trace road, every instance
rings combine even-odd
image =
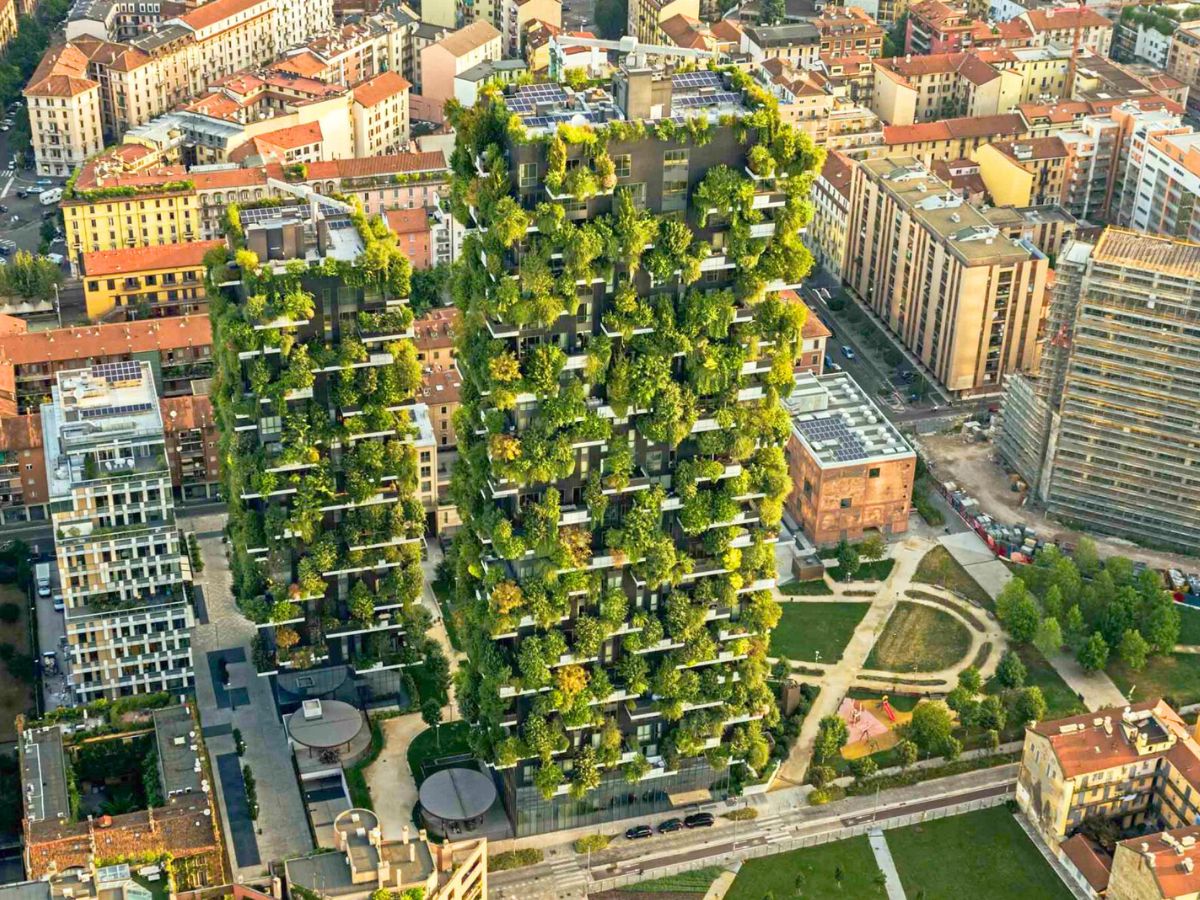
[[[595,0],[565,0],[562,4],[562,25],[565,30],[588,30],[595,31]]]
[[[909,817],[966,803],[1007,796],[1014,790],[1018,765],[1008,764],[892,790],[878,800],[876,796],[853,797],[824,806],[801,805],[801,789],[790,789],[758,797],[758,818],[740,823],[718,818],[715,828],[681,832],[633,841],[618,837],[607,850],[592,854],[590,863],[567,846],[549,848],[544,863],[521,869],[490,874],[489,883],[497,896],[537,900],[543,897],[583,897],[583,889],[595,882],[625,876],[656,877],[656,872],[685,864],[697,868],[736,856],[745,856],[755,848],[812,839],[814,844],[828,836],[844,834],[848,829],[870,824],[885,828],[909,821]],[[611,832],[625,822],[599,829]]]

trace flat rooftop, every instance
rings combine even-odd
[[[74,485],[84,482],[126,477],[139,472],[157,471],[165,467],[165,458],[159,453],[139,453],[134,449],[163,441],[163,422],[152,371],[148,362],[134,360],[101,364],[84,369],[59,371],[53,384],[51,402],[41,406],[47,474],[51,498],[68,495]]]
[[[71,813],[67,785],[66,767],[61,730],[55,726],[45,728],[28,730],[22,735],[22,780],[25,814],[30,823],[67,821]]]
[[[914,453],[901,434],[846,372],[818,375],[805,371],[796,375],[794,390],[784,402],[792,421],[792,431],[822,468],[830,468],[914,457]]]
[[[153,717],[163,795],[166,800],[177,794],[201,791],[204,778],[200,761],[197,727],[188,708],[181,705],[154,710]]]
[[[913,156],[866,160],[861,163],[889,195],[926,229],[943,239],[948,247],[966,266],[1013,264],[1041,255],[1030,243],[1004,237],[981,211],[969,203],[948,184],[935,176]]]

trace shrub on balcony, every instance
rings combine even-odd
[[[549,799],[554,796],[558,788],[564,782],[564,776],[561,769],[555,764],[551,762],[545,762],[539,768],[535,774],[533,779],[535,787],[539,790],[544,799]]]
[[[574,799],[580,799],[600,785],[600,770],[596,752],[591,746],[585,746],[574,757],[569,788],[569,794]]]

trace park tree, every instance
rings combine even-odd
[[[995,672],[1000,684],[1007,688],[1017,689],[1023,686],[1027,673],[1026,668],[1018,655],[1013,651],[1009,650],[1002,657]]]
[[[976,726],[987,730],[1002,731],[1006,723],[1007,712],[1000,697],[996,695],[987,695],[980,704],[975,719]]]
[[[952,710],[961,714],[963,709],[969,704],[973,702],[973,694],[960,685],[952,689],[946,696],[945,701],[948,707]]]
[[[901,765],[906,768],[912,765],[916,762],[919,755],[919,749],[913,741],[908,739],[903,739],[897,743],[895,748],[900,760]]]
[[[928,755],[945,755],[951,741],[954,724],[949,708],[943,702],[926,700],[919,703],[914,710],[907,728],[907,737],[914,741],[921,751]]]
[[[814,747],[814,756],[820,763],[833,758],[847,742],[849,734],[846,723],[837,715],[830,715],[821,719]]]
[[[962,670],[958,676],[958,685],[966,690],[972,695],[979,693],[982,688],[982,678],[978,668],[973,665]]]
[[[1057,585],[1050,585],[1042,597],[1042,604],[1045,614],[1050,617],[1061,618],[1065,610],[1061,591]]]
[[[881,535],[874,533],[862,541],[859,546],[859,553],[862,558],[871,561],[877,560],[881,559],[886,551],[886,543]]]
[[[1133,583],[1134,575],[1134,568],[1131,560],[1122,556],[1112,556],[1105,561],[1104,572],[1116,586],[1123,586]]]
[[[1118,590],[1116,595],[1106,606],[1101,616],[1099,629],[1110,647],[1117,646],[1127,630],[1134,627],[1138,602],[1138,594],[1130,587],[1125,587]]]
[[[428,726],[435,729],[435,736],[437,745],[440,750],[440,726],[442,719],[442,708],[435,698],[428,698],[421,703],[421,714],[423,722]]]
[[[840,576],[843,581],[852,581],[860,566],[859,552],[844,539],[837,546],[836,558],[838,562]]]
[[[1077,640],[1083,636],[1086,626],[1084,617],[1078,604],[1072,606],[1067,610],[1066,622],[1067,636],[1069,640],[1073,641]]]
[[[1026,591],[1024,596],[1008,611],[1008,616],[1002,622],[1016,642],[1023,643],[1031,642],[1037,634],[1041,616],[1036,601],[1030,593]]]
[[[1181,614],[1172,601],[1164,594],[1161,598],[1151,602],[1143,611],[1141,618],[1140,632],[1149,645],[1151,652],[1157,655],[1164,655],[1173,652],[1179,638],[1181,626]]]
[[[784,0],[760,0],[759,9],[759,24],[764,25],[771,25],[776,24],[782,21],[786,13],[786,9]]]
[[[1079,572],[1086,577],[1091,577],[1100,569],[1101,564],[1095,542],[1090,537],[1082,536],[1077,542],[1073,557]]]
[[[1020,691],[1016,697],[1013,706],[1013,713],[1017,720],[1022,723],[1034,721],[1040,721],[1045,717],[1047,710],[1047,705],[1040,686],[1029,686]]]
[[[1131,628],[1125,631],[1118,645],[1118,653],[1122,661],[1133,671],[1140,671],[1145,667],[1150,649],[1149,645],[1139,631]]]
[[[1036,647],[1047,657],[1058,651],[1063,644],[1063,635],[1057,619],[1050,615],[1042,621],[1039,626],[1033,642]]]
[[[1109,653],[1109,647],[1103,636],[1099,631],[1095,631],[1082,646],[1077,655],[1077,660],[1083,669],[1090,672],[1103,669],[1107,662]]]

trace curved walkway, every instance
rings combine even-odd
[[[778,788],[801,783],[809,763],[821,719],[836,712],[844,696],[853,686],[881,690],[906,688],[925,693],[946,693],[956,685],[959,672],[972,664],[986,643],[992,646],[980,670],[985,678],[993,674],[1007,642],[999,624],[991,614],[938,587],[912,581],[921,560],[936,544],[915,534],[889,546],[888,556],[896,561],[892,571],[883,583],[833,583],[831,595],[792,597],[776,593],[779,602],[864,602],[870,606],[836,663],[793,662],[793,668],[820,672],[820,692],[802,724],[800,734],[776,781]],[[925,605],[942,610],[964,624],[971,636],[971,647],[957,663],[939,671],[924,673],[902,673],[865,669],[866,659],[900,601]],[[856,597],[851,594],[874,588],[874,597]],[[915,590],[929,597],[911,596]]]

